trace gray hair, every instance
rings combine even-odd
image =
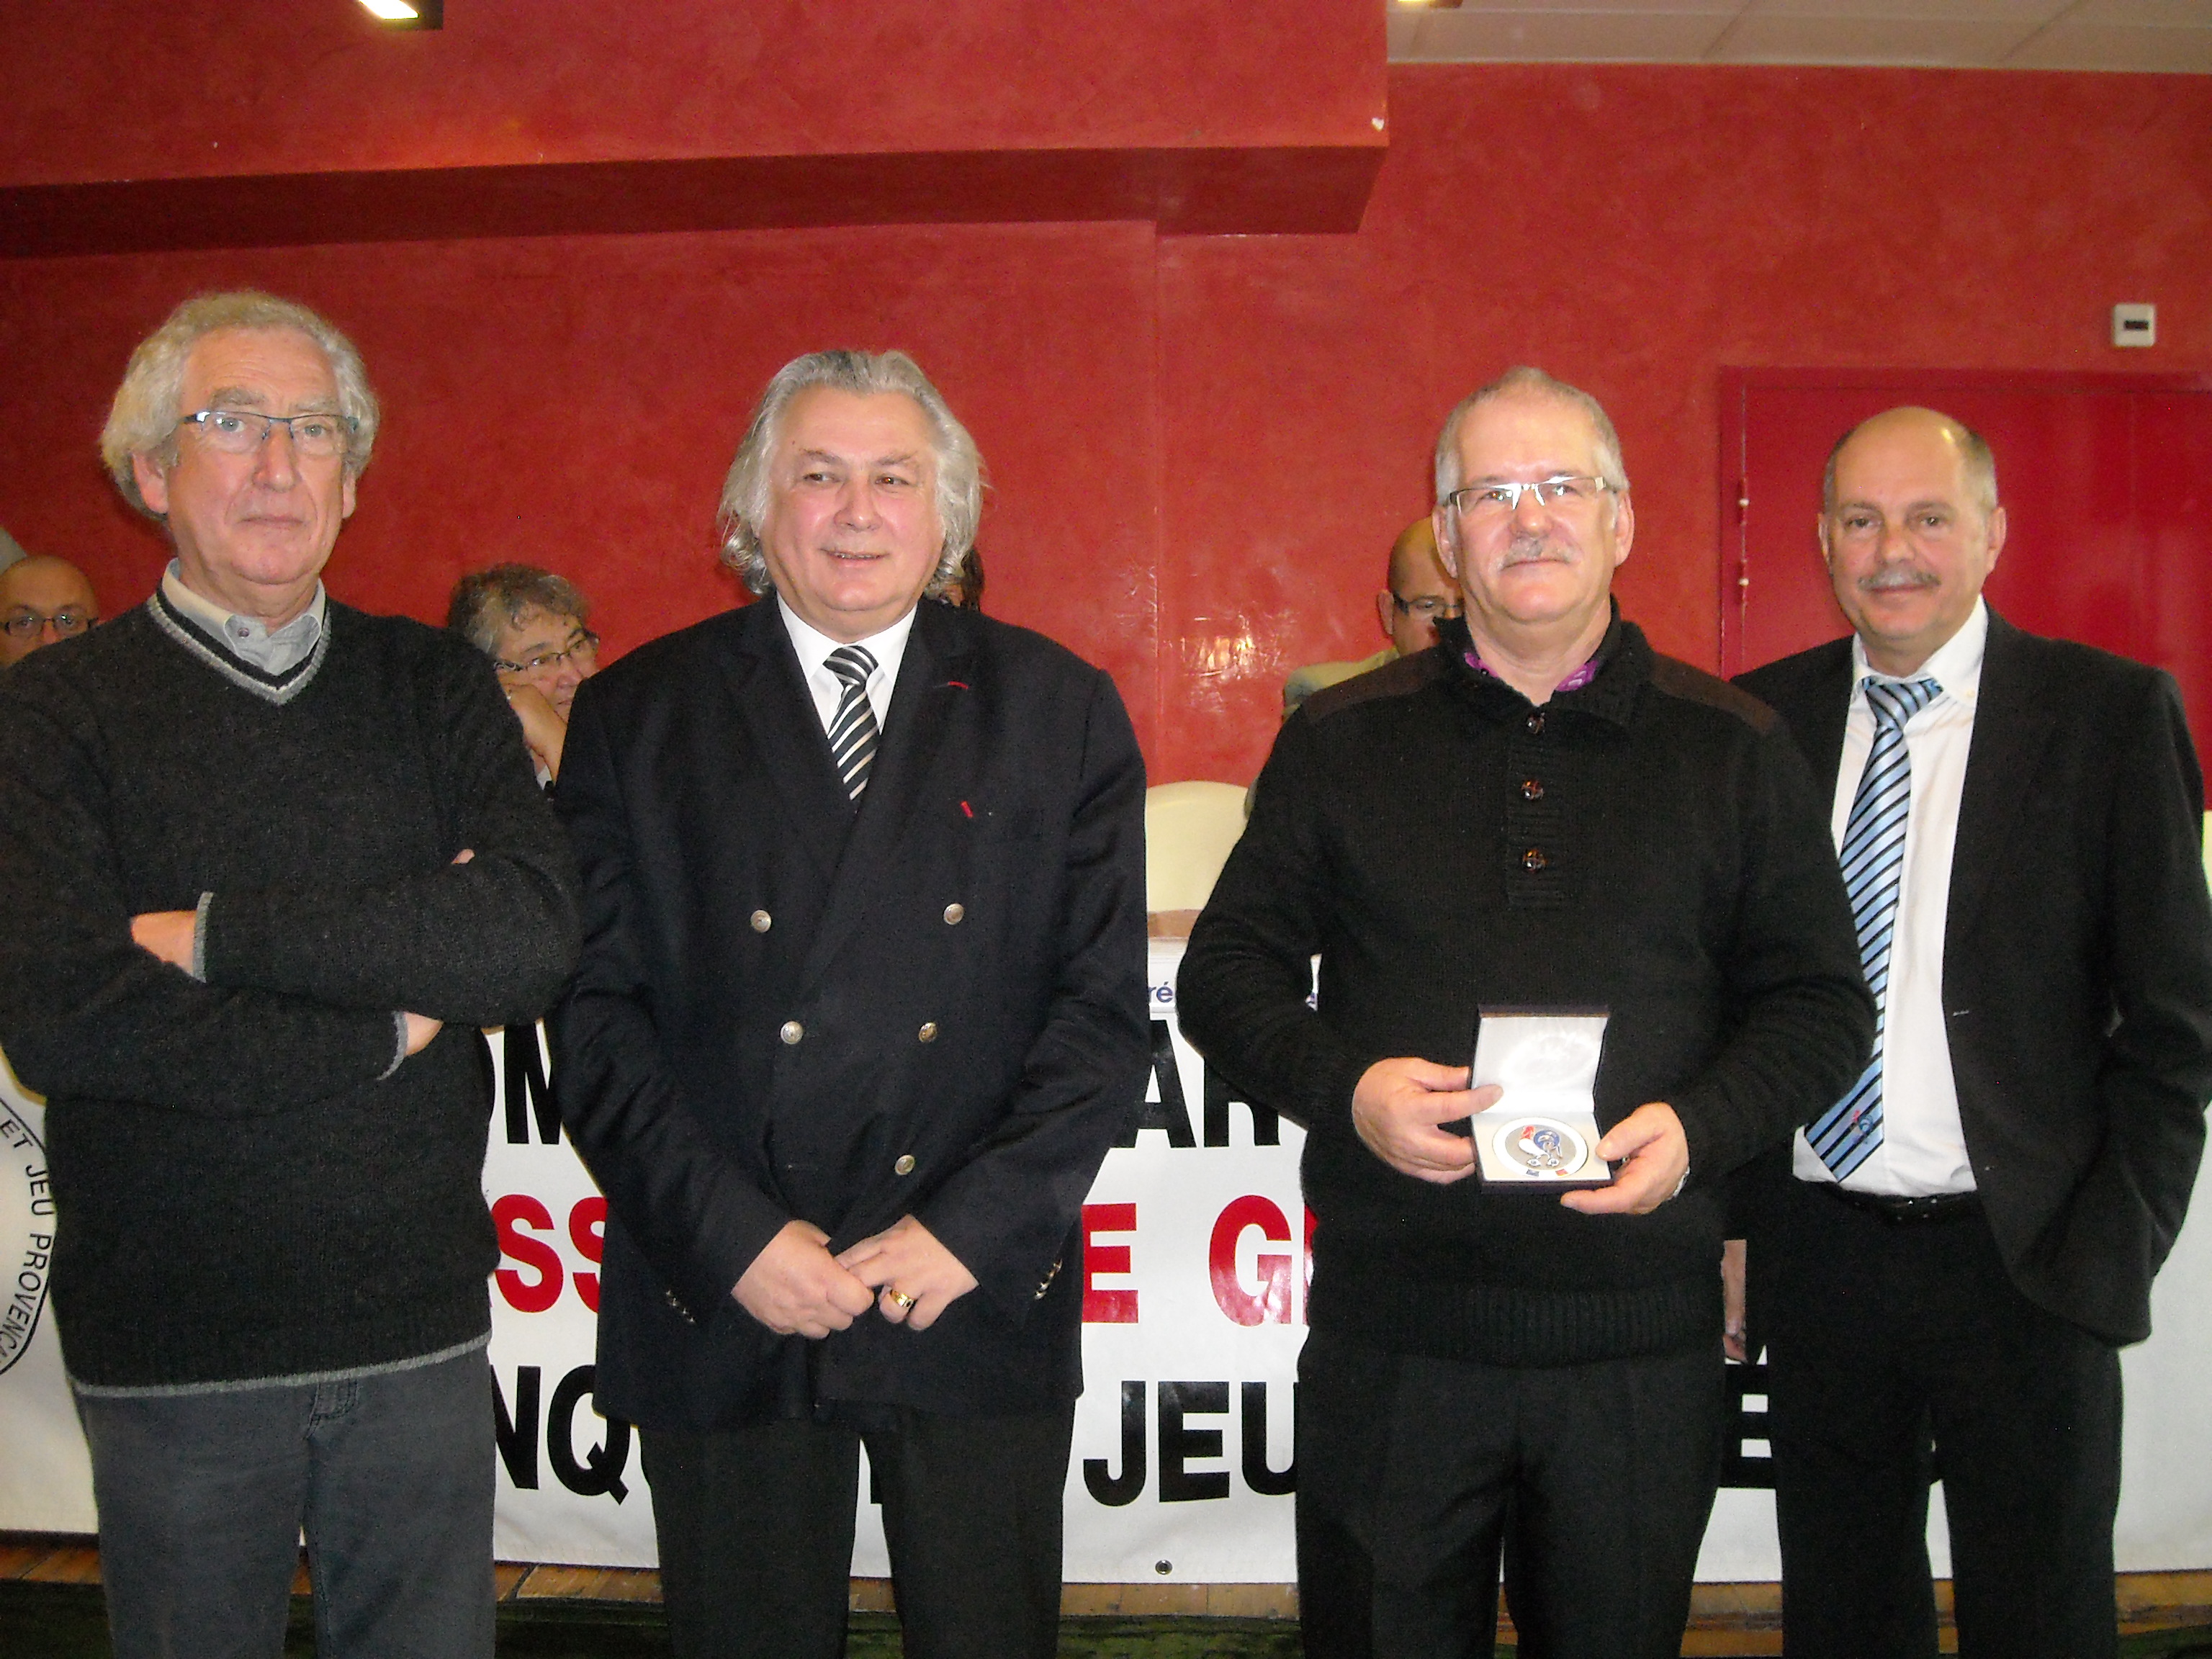
[[[587,622],[589,604],[582,592],[564,578],[540,568],[516,562],[504,562],[462,577],[451,593],[446,627],[465,635],[484,655],[496,657],[498,637],[504,628],[519,623],[526,615],[534,611],[555,617],[568,617],[580,627]]]
[[[380,410],[359,352],[343,333],[307,307],[256,289],[200,294],[185,301],[133,351],[100,441],[103,464],[124,496],[138,512],[159,519],[140,493],[131,466],[134,455],[146,454],[164,467],[174,463],[185,367],[193,349],[207,335],[224,330],[293,330],[311,338],[329,362],[338,391],[338,411],[349,428],[344,465],[348,476],[357,477],[368,464],[380,420]]]
[[[936,482],[936,506],[944,537],[939,562],[926,591],[934,592],[959,578],[963,559],[972,548],[980,518],[984,483],[982,460],[974,441],[915,360],[900,349],[878,353],[839,349],[805,354],[787,364],[773,377],[759,401],[726,477],[720,504],[723,561],[743,577],[754,594],[766,594],[774,586],[757,529],[771,505],[770,463],[783,416],[793,399],[807,390],[823,386],[860,397],[899,392],[921,408],[931,431]]]
[[[1967,483],[1984,519],[1998,506],[1999,496],[1993,450],[1980,434],[1953,417],[1933,410],[1924,410],[1940,422],[1958,446]],[[1868,418],[1846,431],[1833,446],[1826,459],[1822,479],[1822,516],[1832,515],[1837,505],[1836,480],[1838,458],[1844,448],[1871,422],[1900,411],[1893,409]]]
[[[1565,401],[1581,410],[1592,424],[1598,473],[1617,495],[1630,489],[1617,431],[1602,406],[1589,393],[1559,380],[1538,368],[1517,365],[1462,399],[1448,416],[1437,442],[1434,464],[1436,498],[1439,507],[1462,485],[1461,464],[1456,447],[1457,434],[1465,418],[1474,410],[1500,397],[1532,392]]]

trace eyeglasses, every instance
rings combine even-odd
[[[494,658],[493,667],[501,672],[517,675],[540,675],[556,672],[573,659],[580,669],[588,668],[596,658],[600,637],[589,629],[579,629],[562,651],[538,654],[520,664]]]
[[[1416,617],[1428,623],[1459,617],[1462,605],[1455,598],[1423,596],[1410,599],[1402,598],[1393,592],[1391,598],[1393,606],[1399,613]]]
[[[67,608],[48,615],[27,607],[10,611],[1,624],[9,636],[18,639],[35,638],[50,623],[57,637],[70,637],[83,633],[100,621],[95,611]]]
[[[223,453],[241,454],[254,453],[266,441],[273,427],[283,425],[297,454],[320,459],[344,454],[349,442],[353,423],[342,415],[328,412],[312,412],[282,417],[252,410],[212,408],[185,415],[177,424],[193,426],[209,446]]]
[[[1503,518],[1516,512],[1524,494],[1534,492],[1540,505],[1574,509],[1594,503],[1600,495],[1614,488],[1607,481],[1595,477],[1560,475],[1536,482],[1500,482],[1461,488],[1446,497],[1446,503],[1463,515],[1477,520]]]

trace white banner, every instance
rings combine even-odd
[[[1310,1224],[1297,1195],[1298,1129],[1232,1098],[1178,1034],[1172,990],[1181,942],[1156,940],[1150,950],[1155,1070],[1134,1144],[1110,1152],[1085,1208],[1085,1376],[1066,1496],[1066,1577],[1087,1582],[1288,1583],[1293,1580],[1291,1422],[1296,1354],[1304,1336]],[[541,1033],[489,1032],[495,1079],[484,1182],[503,1254],[492,1292],[500,1464],[496,1551],[501,1559],[647,1567],[655,1562],[650,1504],[632,1431],[597,1417],[589,1402],[604,1201],[562,1137],[547,1088]],[[0,1246],[11,1273],[0,1335],[0,1529],[92,1531],[89,1473],[44,1292],[53,1211],[46,1182],[41,1108],[0,1071]],[[2154,1340],[2124,1354],[2127,1399],[2124,1494],[2116,1543],[2122,1571],[2190,1570],[2212,1565],[2212,1434],[2201,1413],[2202,1380],[2212,1369],[2212,1222],[2199,1211],[2155,1287]],[[1705,1541],[1701,1578],[1769,1581],[1779,1576],[1769,1493],[1724,1489]],[[853,1572],[880,1577],[889,1571],[878,1513],[864,1502]],[[1929,1530],[1938,1573],[1948,1571],[1939,1502]]]

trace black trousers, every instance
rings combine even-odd
[[[1493,1652],[1501,1546],[1506,1564],[1506,1592],[1525,1659],[1675,1659],[1686,1626],[1697,1557],[1716,1490],[1721,1445],[1723,1362],[1717,1340],[1670,1354],[1547,1369],[1510,1369],[1394,1354],[1316,1330],[1300,1356],[1297,1515],[1301,1623],[1308,1659],[1465,1659]]]
[[[795,1420],[717,1434],[642,1430],[642,1462],[652,1489],[664,1599],[677,1659],[836,1659],[844,1653],[860,1445],[865,1443],[882,1507],[904,1651],[915,1659],[1051,1659],[1056,1650],[1061,1585],[1062,1500],[1073,1419],[1073,1404],[1036,1417],[951,1417],[899,1407],[858,1407],[825,1421]]]
[[[1900,1224],[1856,1209],[1794,1180],[1751,1255],[1754,1318],[1769,1349],[1770,1416],[1784,1589],[1785,1652],[1794,1659],[1935,1659],[1938,1627],[1925,1540],[1929,1483],[1942,1479],[1951,1540],[1960,1653],[1969,1659],[2108,1659],[2118,1651],[2112,1536],[2119,1491],[2121,1392],[2116,1350],[2028,1302],[2010,1282],[1984,1218],[1971,1208],[1952,1219]]]

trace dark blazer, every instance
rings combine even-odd
[[[848,802],[776,605],[771,599],[643,646],[580,688],[555,797],[581,861],[585,951],[578,978],[554,1017],[555,1088],[571,1138],[609,1199],[596,1382],[602,1409],[654,1428],[721,1429],[848,1400],[982,1414],[1042,1410],[1080,1391],[1080,1206],[1105,1152],[1141,1105],[1148,1066],[1141,757],[1111,678],[1037,635],[928,601],[919,605],[868,789]],[[924,1333],[892,1326],[872,1311],[823,1342],[775,1336],[730,1295],[758,1251],[793,1217],[821,1226],[838,1250],[913,1212],[981,1281]]]
[[[2168,674],[2082,645],[2029,635],[1992,614],[1960,809],[1947,913],[1942,993],[1965,1140],[1989,1223],[2014,1283],[2035,1304],[2116,1344],[2148,1334],[2148,1289],[2180,1226],[2205,1142],[2204,1107],[2212,1092],[2212,908],[2202,862],[2203,786],[2176,686]],[[1848,638],[1748,672],[1736,682],[1783,714],[1820,780],[1837,777],[1853,678]],[[1765,1165],[1788,1179],[1786,1158]]]

